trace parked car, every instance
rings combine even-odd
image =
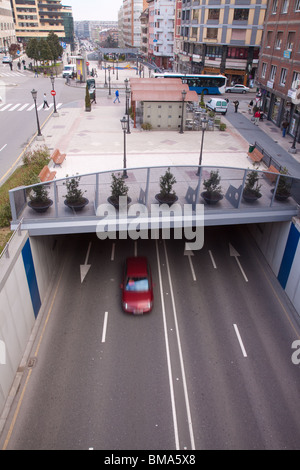
[[[230,87],[226,87],[225,92],[228,93],[243,93],[243,94],[249,91],[249,87],[247,87],[241,84],[236,84]]]
[[[214,111],[214,112],[221,113],[225,115],[227,111],[228,105],[227,101],[225,99],[217,98],[212,98],[206,103],[206,107]]]
[[[136,314],[142,314],[151,311],[153,304],[153,289],[151,271],[149,264],[146,257],[131,257],[126,259],[123,276],[123,281],[121,285],[122,291],[122,307],[125,312]]]
[[[4,56],[2,59],[2,64],[9,63],[13,62],[12,61],[12,58],[9,56]]]

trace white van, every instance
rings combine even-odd
[[[228,106],[228,104],[226,100],[221,98],[212,98],[206,103],[206,107],[218,113],[226,114]]]
[[[65,65],[65,66],[63,70],[63,78],[67,78],[67,77],[71,78],[76,71],[76,65],[74,64]]]

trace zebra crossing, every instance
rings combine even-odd
[[[8,71],[6,72],[2,70],[0,70],[0,76],[3,77],[25,77],[29,76],[24,73],[18,71],[14,72],[15,71],[8,72]]]
[[[24,103],[26,104],[20,103],[2,103],[4,104],[0,104],[0,113],[5,111],[10,112],[20,112],[24,111],[25,112],[29,112],[35,109],[35,104],[29,103]],[[48,112],[53,108],[54,104],[50,102],[49,107],[50,108],[45,108],[43,111]],[[37,106],[37,110],[39,111],[43,109],[44,102],[42,104]],[[58,109],[62,106],[63,103],[58,103],[56,106],[57,110]]]

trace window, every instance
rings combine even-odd
[[[281,13],[286,13],[288,12],[289,0],[283,0],[282,10]]]
[[[234,9],[234,15],[233,20],[242,21],[246,21],[248,20],[249,10],[247,9]]]
[[[270,77],[270,81],[274,82],[276,74],[277,68],[277,66],[272,65],[271,68]]]
[[[191,37],[197,39],[197,35],[198,29],[199,28],[193,27],[191,29]]]
[[[294,70],[293,74],[292,83],[292,87],[293,89],[297,89],[300,85],[300,72],[295,72]]]
[[[216,28],[207,28],[207,33],[206,37],[209,39],[217,39],[217,35],[218,29]]]
[[[231,41],[232,40],[241,41],[245,41],[246,34],[246,30],[238,29],[232,29]]]
[[[272,10],[272,14],[276,14],[277,10],[278,2],[278,0],[273,0]]]
[[[273,31],[268,31],[267,34],[266,47],[269,48],[271,47],[272,43],[272,39]]]
[[[295,11],[300,11],[300,0],[296,0],[295,5]]]
[[[267,63],[263,63],[262,66],[262,70],[261,74],[262,78],[265,78],[266,76],[267,67]]]
[[[219,16],[220,10],[218,9],[209,9],[208,12],[208,20],[219,20]]]
[[[293,48],[295,37],[295,32],[289,32],[288,35],[287,44],[287,48],[288,50],[292,50]]]
[[[282,42],[283,32],[278,32],[277,35],[275,43],[275,48],[277,49],[281,49]]]
[[[286,82],[287,74],[287,69],[283,68],[282,67],[280,78],[280,86],[285,86]]]
[[[194,9],[192,12],[192,19],[194,20],[198,20],[199,18],[199,10]]]

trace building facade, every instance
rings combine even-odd
[[[14,24],[11,6],[10,0],[0,0],[0,50],[7,51],[10,45],[17,42],[16,37]]]
[[[140,17],[145,5],[144,0],[123,0],[123,38],[125,47],[135,47],[140,48],[141,44],[141,28]]]
[[[226,74],[230,81],[247,84],[253,79],[257,71],[259,50],[261,42],[267,5],[267,0],[262,0],[258,2],[251,0],[210,0],[208,4],[205,0],[182,0],[181,11],[181,28],[182,50],[178,55],[178,67],[185,73],[219,73]]]
[[[149,11],[149,25],[148,36],[149,40],[148,47],[148,59],[159,67],[166,69],[173,69],[174,47],[174,37],[175,15],[175,0],[147,0]]]
[[[283,120],[287,120],[289,124],[288,132],[294,137],[299,126],[300,113],[299,104],[295,101],[297,90],[300,85],[300,0],[271,0],[268,6],[267,12],[257,80],[261,88],[262,94],[262,108],[265,115],[277,126],[281,126]]]
[[[60,39],[65,39],[64,18],[63,8],[60,0],[10,0],[15,25],[16,35],[19,42],[28,42],[29,39],[34,38],[46,38],[50,32],[56,33]]]

